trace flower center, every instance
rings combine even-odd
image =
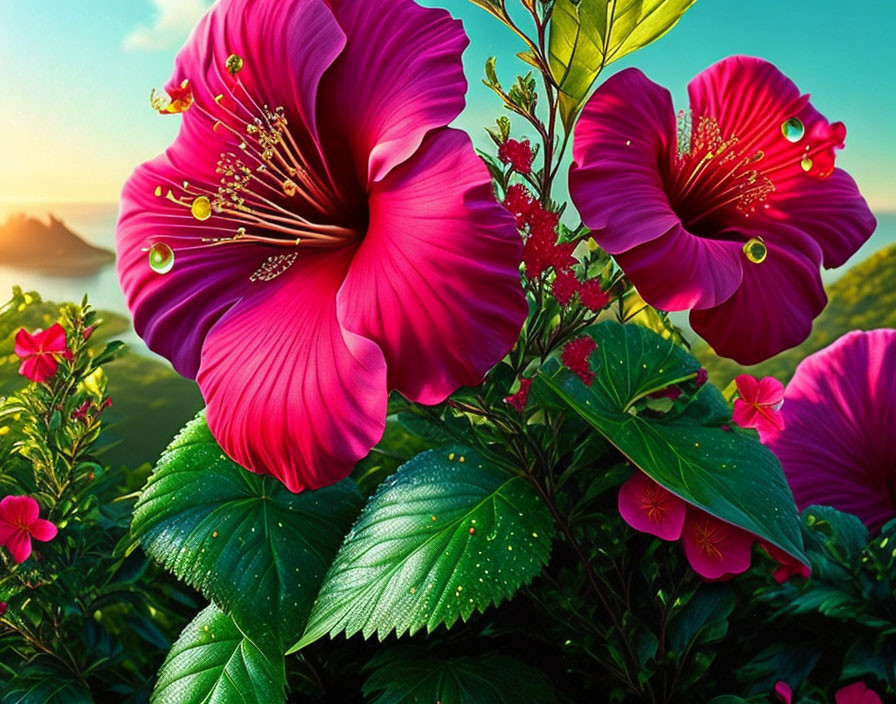
[[[159,183],[153,194],[179,206],[192,221],[191,225],[177,224],[177,230],[201,228],[203,236],[170,234],[153,241],[146,249],[151,269],[161,274],[171,272],[178,252],[202,248],[251,244],[285,248],[292,251],[270,256],[250,278],[253,282],[271,280],[284,272],[296,261],[299,251],[347,246],[358,241],[366,229],[366,209],[347,206],[317,147],[305,145],[290,130],[286,110],[281,106],[271,107],[256,100],[238,76],[246,64],[242,57],[231,54],[223,64],[222,82],[229,87],[228,93],[215,96],[213,106],[190,100],[188,107],[208,118],[212,131],[234,147],[220,153],[216,166],[217,182],[194,181]]]
[[[641,509],[646,513],[648,518],[651,522],[659,524],[666,518],[667,512],[664,502],[665,497],[662,494],[656,487],[650,487],[645,492],[641,499]]]
[[[719,541],[715,531],[711,525],[707,522],[702,522],[697,525],[695,533],[695,538],[698,546],[702,554],[709,560],[718,561],[722,560],[722,553],[719,547]]]

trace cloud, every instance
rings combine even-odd
[[[199,19],[211,4],[211,0],[150,0],[155,8],[155,18],[152,24],[140,24],[124,38],[123,45],[126,50],[141,51],[165,49],[179,46]]]

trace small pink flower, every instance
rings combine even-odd
[[[835,695],[835,700],[836,704],[881,704],[882,701],[880,696],[872,690],[868,689],[863,682],[856,682],[837,691]]]
[[[788,683],[784,681],[778,681],[774,687],[774,693],[776,697],[781,704],[791,704],[792,700],[792,690]]]
[[[568,342],[562,351],[561,358],[563,365],[576,374],[584,382],[586,386],[590,386],[594,378],[594,374],[591,370],[589,362],[590,356],[597,347],[596,343],[591,337],[583,336]]]
[[[784,387],[782,383],[773,377],[765,377],[759,380],[749,375],[743,374],[736,377],[736,382],[739,398],[735,400],[732,418],[740,427],[757,429],[761,436],[771,435],[784,429],[784,419],[780,412],[784,397]]]
[[[522,413],[526,405],[529,391],[531,386],[532,380],[531,378],[520,378],[520,387],[517,392],[504,398],[505,402],[519,412]]]
[[[698,388],[699,388],[705,385],[708,380],[708,371],[702,367],[697,371],[695,381]]]
[[[498,154],[500,160],[506,164],[510,164],[514,171],[524,175],[530,174],[534,157],[529,140],[518,141],[509,138],[505,143],[500,146]]]
[[[678,539],[681,535],[687,511],[687,503],[661,486],[641,471],[637,472],[621,486],[618,496],[618,507],[620,514],[627,524],[636,530],[654,535],[664,540],[673,541]]]
[[[685,554],[692,568],[703,577],[710,580],[726,579],[745,571],[750,567],[751,549],[754,538],[751,534],[698,509],[689,507],[682,533],[682,542]]]
[[[773,577],[777,583],[781,584],[787,581],[794,576],[800,576],[807,579],[811,574],[810,567],[800,562],[775,546],[763,541],[762,546],[772,559],[776,560],[779,565],[773,572]]]
[[[15,354],[23,360],[18,373],[36,383],[44,383],[54,375],[58,368],[57,356],[61,356],[66,359],[71,359],[71,353],[67,346],[66,333],[64,328],[58,322],[44,331],[36,331],[32,334],[23,328],[18,331],[15,340]]]
[[[31,538],[44,542],[51,540],[57,535],[57,527],[49,521],[39,518],[39,505],[33,498],[26,496],[6,496],[0,503],[0,543],[8,548],[14,561],[18,563],[24,562],[31,554],[32,550]]]

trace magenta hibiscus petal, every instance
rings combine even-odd
[[[43,383],[49,380],[56,372],[58,368],[58,362],[57,357],[71,359],[71,353],[67,345],[66,331],[60,323],[56,323],[44,331],[36,331],[32,334],[23,328],[18,331],[15,338],[15,353],[22,361],[19,369],[19,373],[35,383]]]
[[[749,569],[752,543],[756,540],[753,535],[698,509],[691,507],[688,511],[682,532],[681,539],[685,554],[692,568],[703,577],[710,580],[720,580],[739,574]]]
[[[785,392],[782,413],[787,426],[782,431],[762,439],[779,458],[800,510],[814,504],[827,505],[856,515],[874,532],[896,515],[896,364],[896,330],[883,329],[866,332],[850,332],[828,347],[806,358],[798,367]]]
[[[250,470],[275,475],[294,491],[332,483],[346,476],[382,434],[388,390],[395,388],[419,402],[438,403],[460,385],[476,383],[514,344],[527,311],[519,280],[520,242],[511,217],[494,201],[487,169],[475,156],[468,137],[446,127],[463,108],[465,87],[460,58],[467,41],[460,24],[442,10],[425,9],[410,0],[376,3],[359,0],[222,0],[205,16],[180,54],[169,87],[170,111],[184,114],[180,135],[166,154],[140,167],[125,186],[117,234],[119,276],[139,334],[185,376],[196,377],[208,405],[208,424],[226,452]]]
[[[635,69],[624,70],[603,83],[586,106],[575,130],[574,163],[570,173],[570,194],[597,242],[613,255],[647,302],[665,310],[692,309],[691,324],[718,353],[748,365],[802,342],[826,302],[818,268],[839,266],[869,238],[877,223],[850,177],[834,167],[835,151],[844,145],[845,129],[841,123],[829,123],[788,78],[769,62],[747,57],[730,57],[699,74],[689,85],[690,113],[682,113],[677,136],[670,95]]]
[[[427,137],[413,158],[396,169],[371,188],[369,229],[354,259],[338,298],[339,319],[346,328],[375,341],[383,348],[389,370],[389,386],[421,403],[438,403],[460,385],[474,385],[509,351],[526,316],[527,306],[520,294],[518,267],[522,251],[522,241],[508,242],[506,235],[507,212],[493,200],[468,136],[457,130],[442,130]]]

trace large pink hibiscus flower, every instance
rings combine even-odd
[[[689,85],[690,113],[681,113],[678,127],[669,92],[632,68],[607,79],[587,104],[576,128],[570,182],[571,197],[597,242],[614,257],[647,302],[663,310],[691,310],[690,323],[720,354],[749,365],[805,340],[826,299],[818,269],[842,265],[871,234],[877,224],[851,177],[834,166],[834,150],[844,145],[845,129],[841,123],[829,123],[789,79],[770,63],[749,57],[731,57],[701,72]]]
[[[779,458],[799,508],[815,504],[827,505],[856,515],[874,532],[896,515],[896,330],[882,329],[869,332],[852,331],[828,347],[804,359],[786,388],[781,412],[786,423],[783,431],[761,433],[762,440]]]
[[[424,9],[410,0],[222,0],[205,16],[178,57],[166,99],[154,101],[161,112],[183,112],[181,134],[165,154],[139,167],[124,188],[117,238],[119,277],[140,335],[184,375],[196,378],[207,402],[209,427],[229,455],[248,469],[277,476],[293,491],[324,486],[344,477],[382,436],[388,391],[393,388],[420,403],[438,403],[460,385],[476,383],[512,347],[527,312],[517,273],[522,249],[511,217],[494,201],[488,175],[464,133],[445,127],[462,110],[466,85],[460,60],[467,41],[461,25],[442,10]]]

